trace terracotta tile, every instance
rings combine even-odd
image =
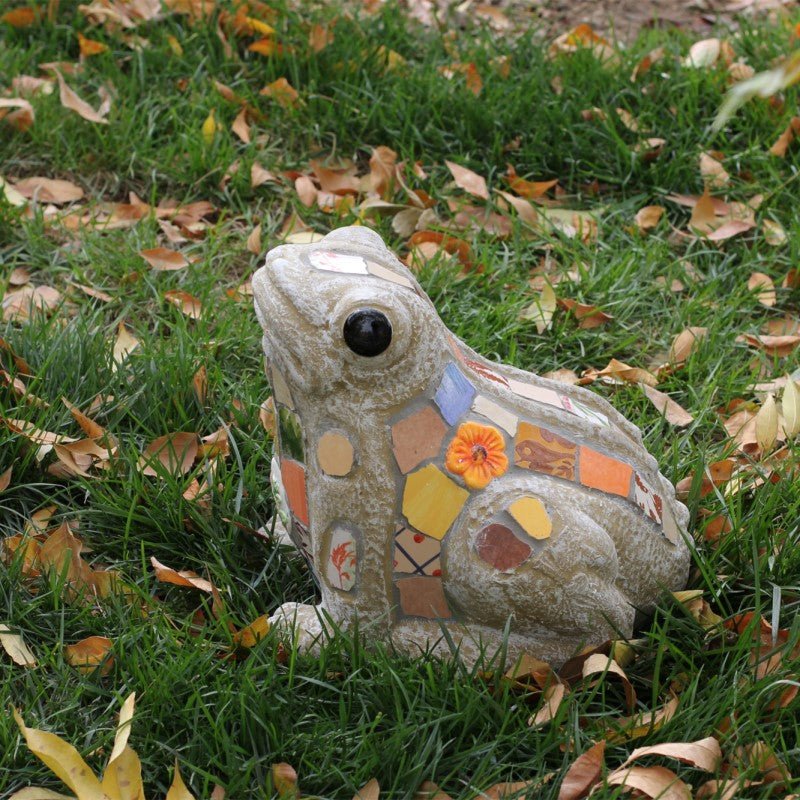
[[[332,587],[345,591],[351,591],[355,585],[357,574],[357,543],[353,532],[346,528],[335,528],[332,533],[329,552],[326,563],[326,578]]]
[[[405,276],[391,270],[370,260],[367,264],[368,273],[388,281],[411,289],[415,288],[413,282]]]
[[[309,517],[306,484],[306,476],[304,468],[298,463],[282,457],[281,462],[281,476],[290,511],[305,526],[309,526]]]
[[[426,459],[435,457],[439,452],[448,427],[436,410],[429,405],[402,420],[392,425],[392,439],[394,455],[402,473],[408,473]]]
[[[483,377],[493,381],[508,388],[509,386],[509,381],[503,376],[489,367],[479,362],[472,360],[466,360],[465,363],[468,367]]]
[[[393,567],[394,572],[436,576],[441,574],[440,556],[441,552],[441,542],[434,538],[426,536],[419,532],[403,528],[395,534],[394,560]]]
[[[397,579],[396,584],[399,593],[401,610],[406,615],[433,619],[437,618],[444,619],[452,617],[444,592],[441,579],[434,577],[415,577]]]
[[[349,274],[368,274],[366,260],[360,256],[323,250],[313,250],[308,257],[312,266],[318,269],[326,271]]]
[[[328,431],[320,437],[317,447],[317,457],[319,465],[323,472],[332,476],[345,476],[351,471],[354,461],[354,449],[347,437],[340,433]]]
[[[509,379],[509,386],[510,390],[520,396],[551,406],[563,408],[561,403],[559,394],[555,391],[551,389],[534,385],[514,379]]]
[[[537,540],[549,538],[552,531],[552,524],[545,508],[541,501],[532,497],[522,497],[511,504],[508,508],[510,514],[527,534]]]
[[[577,416],[588,421],[607,427],[609,424],[609,420],[607,416],[583,403],[565,395],[560,395],[560,400],[564,409]]]
[[[305,456],[302,431],[299,418],[294,412],[285,407],[278,406],[278,418],[279,438],[281,454],[305,464]]]
[[[279,370],[273,364],[270,371],[271,385],[275,402],[285,406],[292,410],[295,408],[293,399],[287,383]]]
[[[519,422],[515,440],[515,464],[526,469],[551,475],[568,480],[574,480],[578,445],[548,430],[526,422]]]
[[[442,539],[460,512],[469,495],[468,491],[460,487],[443,473],[434,465],[430,464],[407,476],[404,490],[402,512],[410,524],[421,532],[438,539]]]
[[[629,465],[584,446],[580,446],[579,467],[580,480],[583,485],[592,488],[611,494],[617,495],[627,498],[629,495],[633,470]]]
[[[634,473],[634,500],[639,507],[657,524],[661,524],[663,511],[663,498],[639,475]]]
[[[459,419],[470,407],[476,392],[473,386],[454,364],[450,363],[446,367],[434,399],[441,411],[444,418],[450,425],[454,425]]]
[[[475,540],[475,548],[479,556],[492,566],[501,571],[510,571],[521,565],[531,554],[532,550],[530,546],[519,540],[507,526],[495,523],[487,526],[480,531]]]
[[[505,430],[513,437],[516,433],[518,422],[518,417],[514,414],[488,398],[478,394],[473,401],[472,408],[475,412],[494,422]]]

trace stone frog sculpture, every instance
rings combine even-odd
[[[682,589],[688,575],[687,511],[642,444],[640,431],[596,394],[485,360],[450,333],[414,277],[369,228],[351,227],[336,230],[314,244],[276,246],[253,278],[256,313],[264,331],[266,366],[275,401],[278,433],[272,476],[293,542],[305,555],[321,590],[320,606],[284,603],[271,620],[292,628],[301,647],[320,637],[327,616],[346,630],[355,621],[407,654],[456,645],[467,663],[507,643],[510,658],[524,651],[557,665],[585,646],[632,633],[636,611],[648,611],[663,590]]]

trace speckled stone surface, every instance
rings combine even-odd
[[[449,332],[415,279],[371,229],[352,227],[336,230],[315,244],[277,246],[253,279],[255,304],[280,423],[272,480],[279,509],[291,539],[310,564],[322,594],[319,607],[288,602],[275,611],[271,623],[289,628],[302,648],[313,648],[324,634],[327,619],[346,629],[357,619],[369,638],[387,640],[403,653],[450,652],[446,637],[459,646],[460,657],[468,663],[499,648],[507,624],[509,657],[526,652],[558,665],[583,647],[631,633],[636,612],[648,612],[662,592],[683,589],[688,574],[687,511],[642,445],[640,431],[592,391],[553,382],[482,358]]]

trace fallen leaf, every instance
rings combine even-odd
[[[287,800],[299,797],[298,778],[297,773],[290,764],[283,762],[272,764],[271,771],[273,784],[278,796],[281,800]]]
[[[160,562],[154,557],[151,557],[150,562],[154,569],[157,580],[183,587],[194,588],[207,593],[212,593],[214,589],[213,584],[209,581],[202,578],[193,571],[188,570],[178,571],[168,567]]]
[[[777,303],[777,297],[775,287],[771,278],[766,274],[759,272],[753,272],[750,277],[747,284],[748,288],[751,292],[757,292],[757,298],[759,303],[767,307],[772,307]]]
[[[767,244],[776,247],[784,245],[788,240],[784,227],[779,223],[768,219],[762,220],[762,229],[764,234],[764,238]]]
[[[641,232],[645,233],[651,230],[657,226],[665,210],[663,206],[651,205],[642,208],[635,214],[635,222]]]
[[[107,45],[98,41],[86,38],[82,33],[77,32],[80,54],[82,58],[90,57],[105,52],[109,49]]]
[[[197,455],[198,447],[198,434],[186,432],[176,432],[159,437],[148,444],[141,456],[139,464],[144,475],[157,476],[167,473],[171,475],[184,475],[190,470]],[[157,470],[153,465],[160,464],[161,469]]]
[[[646,54],[638,63],[632,72],[630,80],[634,82],[640,77],[648,72],[653,65],[662,59],[665,53],[665,48],[660,46]]]
[[[690,227],[702,234],[710,233],[716,221],[716,213],[714,204],[709,192],[708,186],[706,186],[702,195],[694,204],[689,224]]]
[[[4,472],[0,473],[0,493],[6,490],[10,484],[13,469],[13,465],[8,467]]]
[[[700,172],[707,186],[714,188],[720,188],[726,186],[730,180],[730,175],[724,168],[718,159],[708,153],[704,152],[700,154]]]
[[[615,675],[621,679],[626,698],[626,703],[630,711],[636,706],[636,695],[633,687],[624,671],[614,659],[601,653],[594,653],[589,656],[584,663],[582,669],[582,678],[586,678],[599,675],[602,676],[610,673]]]
[[[780,158],[784,158],[789,147],[800,134],[800,117],[797,116],[792,118],[788,126],[775,142],[769,149],[770,154]]]
[[[33,314],[37,312],[48,314],[57,308],[61,301],[61,294],[55,288],[47,286],[37,286],[35,287],[24,287],[17,291],[8,294],[3,298],[2,305],[3,320],[8,321],[14,321],[23,322],[30,319]]]
[[[579,800],[586,797],[592,787],[599,781],[604,761],[606,742],[602,740],[580,755],[572,764],[565,775],[560,787],[557,800]]]
[[[75,112],[84,119],[91,122],[99,124],[109,124],[107,119],[78,96],[66,83],[60,71],[56,71],[60,92],[60,101],[63,106],[68,109]]]
[[[112,356],[114,365],[119,366],[124,362],[132,351],[139,347],[140,343],[138,339],[127,329],[123,322],[120,322],[114,344]]]
[[[277,429],[276,424],[276,420],[274,400],[270,395],[261,405],[259,411],[259,419],[265,431],[275,438]]]
[[[451,800],[450,796],[439,788],[438,785],[431,781],[426,780],[422,782],[415,793],[414,792],[413,800]]]
[[[750,345],[763,350],[767,353],[772,356],[784,357],[790,355],[800,344],[800,335],[768,335],[744,334],[736,338],[736,342],[745,342]]]
[[[643,756],[654,755],[677,759],[683,763],[708,772],[716,772],[720,767],[722,760],[722,752],[718,740],[713,737],[708,737],[698,741],[686,743],[664,743],[635,749],[622,765],[622,769]]]
[[[755,227],[755,223],[749,220],[733,219],[726,222],[711,232],[707,234],[706,238],[710,241],[723,241],[750,230]]]
[[[756,440],[763,453],[768,453],[772,448],[777,440],[778,432],[778,410],[773,396],[769,394],[755,416],[755,430]]]
[[[445,163],[455,180],[457,186],[472,195],[481,199],[488,200],[489,196],[487,185],[484,178],[471,170],[467,168],[446,160]]]
[[[278,104],[284,108],[291,108],[295,106],[299,103],[299,97],[298,93],[291,85],[285,77],[281,77],[266,86],[258,93],[263,96],[268,96],[275,100]]]
[[[236,134],[240,140],[247,144],[251,143],[250,128],[247,119],[248,110],[247,107],[242,107],[235,118],[231,126],[232,132]]]
[[[551,44],[548,51],[549,58],[553,58],[560,54],[570,54],[586,48],[604,65],[614,65],[618,60],[616,52],[606,39],[596,33],[589,24],[582,23],[565,33],[557,37]]]
[[[172,784],[167,793],[165,800],[195,800],[194,795],[189,791],[184,782],[181,775],[178,762],[176,757]]]
[[[52,203],[58,205],[77,201],[84,197],[83,189],[70,181],[53,179],[42,177],[30,177],[18,181],[15,185],[16,190],[24,197],[42,203]]]
[[[5,12],[0,18],[0,23],[6,23],[15,28],[19,29],[31,26],[37,22],[39,18],[39,14],[36,8],[32,7],[20,7]]]
[[[494,785],[485,790],[478,795],[479,800],[507,800],[525,798],[526,790],[534,785],[535,781],[520,781],[518,782],[502,782]]]
[[[183,314],[191,319],[199,319],[202,315],[202,304],[200,300],[187,292],[180,290],[169,290],[164,293],[164,298],[173,305],[177,307]]]
[[[668,358],[670,364],[681,365],[685,363],[699,342],[707,335],[708,331],[707,327],[699,327],[693,326],[685,329],[675,337],[670,348]]]
[[[787,380],[782,397],[782,406],[783,424],[787,437],[795,437],[800,431],[800,388],[792,378],[787,376]]]
[[[645,369],[633,367],[612,358],[608,365],[600,371],[590,371],[590,377],[595,378],[608,378],[615,382],[642,383],[649,386],[656,386],[658,382],[657,377]]]
[[[270,628],[268,615],[262,615],[241,630],[234,634],[234,642],[236,646],[249,649],[255,646],[268,632]]]
[[[215,110],[213,107],[201,126],[201,137],[206,147],[210,147],[213,143],[215,137],[219,126],[215,118]]]
[[[650,711],[644,711],[631,717],[615,719],[616,729],[606,734],[605,738],[608,743],[616,743],[645,736],[659,729],[674,716],[679,704],[679,697],[672,697],[665,705],[658,709]]]
[[[704,68],[712,66],[717,62],[721,52],[721,41],[717,38],[709,38],[697,42],[692,45],[689,51],[687,58],[683,61],[685,67]]]
[[[635,766],[619,769],[609,774],[606,778],[606,784],[612,786],[621,786],[628,790],[633,790],[641,793],[648,797],[660,800],[692,800],[691,790],[689,786],[679,779],[675,773],[664,767],[644,767]]]
[[[550,328],[555,310],[557,306],[557,300],[555,292],[550,283],[545,283],[538,297],[519,314],[520,319],[534,322],[539,335],[543,333]]]
[[[579,323],[578,327],[582,329],[594,329],[612,320],[614,318],[596,307],[597,306],[583,304],[567,298],[558,299],[558,306],[566,309],[574,314]]]
[[[184,268],[189,264],[188,259],[180,252],[163,247],[154,248],[140,251],[139,255],[147,261],[151,267],[159,271],[172,271]]]
[[[11,633],[10,629],[7,625],[0,623],[0,644],[6,652],[17,665],[28,667],[32,667],[36,666],[36,659],[25,643],[21,635]]]
[[[654,406],[665,418],[669,423],[678,427],[684,427],[694,421],[693,416],[667,395],[652,387],[642,384],[642,390]]]
[[[565,684],[556,682],[547,687],[544,691],[542,697],[542,703],[537,713],[528,720],[528,725],[532,727],[541,727],[554,719],[564,698],[566,690]]]
[[[106,676],[113,667],[113,657],[108,655],[113,645],[112,640],[102,636],[90,636],[74,644],[65,646],[65,659],[68,664],[77,668],[80,672],[88,674],[94,672],[97,668],[101,667],[100,675]]]

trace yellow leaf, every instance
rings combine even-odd
[[[65,659],[67,663],[84,673],[92,673],[96,668],[101,667],[101,674],[106,675],[113,666],[113,658],[108,654],[113,646],[112,640],[101,636],[90,636],[72,645],[65,645]]]
[[[784,421],[784,427],[787,437],[795,437],[800,431],[800,391],[796,382],[789,376],[783,392],[782,401],[782,409]]]
[[[122,752],[126,748],[131,729],[131,725],[134,711],[136,693],[134,692],[129,695],[124,702],[120,710],[118,726],[115,735],[114,745],[109,760],[109,764],[115,760]]]
[[[88,57],[102,53],[108,50],[108,46],[101,42],[89,39],[85,37],[78,31],[78,37],[80,53],[82,57]]]
[[[73,795],[66,795],[47,789],[39,787],[27,787],[9,796],[7,800],[77,800]]]
[[[51,733],[27,727],[18,711],[14,709],[13,714],[16,722],[30,750],[63,782],[82,800],[109,800],[97,778],[75,748],[57,736]]]
[[[108,764],[102,780],[102,788],[110,800],[144,800],[144,792],[141,771],[141,763],[136,753],[129,747],[125,747],[123,751]],[[83,800],[82,796],[79,800]]]
[[[113,349],[113,363],[115,369],[126,360],[128,354],[137,348],[140,343],[138,339],[130,333],[123,322],[119,322],[118,330]]]
[[[536,326],[538,332],[541,334],[551,326],[552,322],[552,318],[557,305],[557,301],[554,289],[549,283],[545,283],[538,298],[521,313],[521,319],[533,321]]]
[[[234,635],[234,641],[237,646],[249,649],[253,647],[266,635],[270,628],[268,615],[263,615]]]
[[[177,759],[176,758],[173,780],[166,796],[166,800],[196,800],[186,786],[181,775]]]
[[[213,143],[218,127],[215,117],[215,109],[212,109],[203,124],[201,130],[203,140],[206,146],[209,146]]]
[[[171,35],[167,35],[167,41],[172,52],[178,57],[182,57],[184,53],[183,49],[180,43],[175,36]]]
[[[268,36],[273,34],[276,32],[273,27],[262,21],[252,17],[245,17],[246,21],[253,30],[263,36]]]
[[[31,667],[36,666],[36,661],[34,656],[24,642],[21,635],[11,633],[9,628],[4,624],[0,624],[0,643],[7,653],[17,665]]]

